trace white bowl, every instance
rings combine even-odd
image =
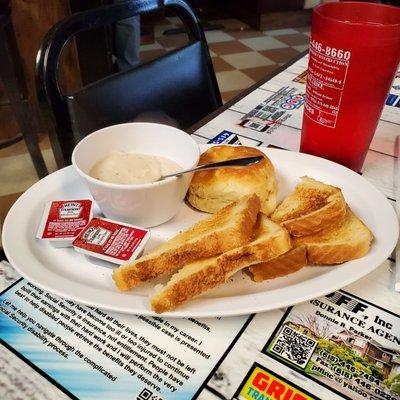
[[[72,155],[72,163],[77,172],[84,180],[88,186],[91,193],[103,213],[107,218],[144,227],[150,227],[159,225],[171,219],[178,211],[189,186],[193,174],[185,174],[179,177],[168,178],[162,181],[143,184],[118,184],[103,182],[88,175],[94,164],[114,151],[120,151],[145,154],[166,157],[176,162],[184,169],[189,169],[197,165],[200,153],[198,145],[188,134],[174,127],[153,123],[127,123],[104,128],[92,133],[80,141],[75,148]]]

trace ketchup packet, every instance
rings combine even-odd
[[[75,238],[89,222],[92,217],[92,201],[87,199],[81,200],[65,200],[53,201],[46,203],[41,221],[37,233],[37,238],[48,241],[57,247],[66,247],[71,246],[73,241]]]
[[[141,252],[150,236],[150,231],[146,229],[130,225],[101,218],[93,218],[90,222],[73,242],[73,246],[76,251],[101,259],[114,263],[120,264],[135,259]]]

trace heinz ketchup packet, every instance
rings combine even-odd
[[[73,241],[75,238],[89,222],[92,217],[92,201],[87,199],[81,200],[65,200],[53,201],[46,203],[41,221],[37,233],[37,238],[51,242],[55,247],[66,247],[71,246]]]
[[[146,229],[102,218],[93,218],[87,226],[82,230],[77,238],[73,242],[73,246],[76,251],[101,259],[114,263],[120,264],[135,259],[141,252],[150,236],[150,231]]]

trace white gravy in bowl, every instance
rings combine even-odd
[[[164,157],[144,154],[132,153],[128,153],[121,151],[114,151],[104,158],[98,161],[91,169],[89,175],[94,178],[105,182],[121,184],[138,184],[149,183],[157,181],[161,176],[171,174],[182,170],[181,166],[174,161]]]

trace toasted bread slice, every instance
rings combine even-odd
[[[132,263],[123,265],[114,271],[113,278],[119,290],[127,290],[143,282],[165,274],[176,272],[180,267],[199,258],[210,257],[243,245],[251,240],[258,213],[260,209],[260,202],[258,196],[254,194],[244,197],[232,203],[210,217],[196,224],[191,228],[179,234],[168,241],[149,254],[144,256]]]
[[[307,256],[309,264],[322,265],[337,264],[362,257],[369,251],[373,237],[372,233],[354,213],[347,207],[346,216],[342,223],[333,225],[322,231],[315,234],[301,237],[294,239],[294,246],[306,245],[307,249]]]
[[[312,234],[326,228],[331,224],[340,222],[345,217],[346,211],[346,204],[344,198],[340,189],[336,187],[320,182],[308,177],[302,177],[300,182],[293,191],[277,208],[271,216],[272,220],[282,224],[289,232],[293,236],[300,236]]]
[[[249,271],[251,274],[254,281],[259,282],[266,280],[288,275],[297,271],[307,265],[307,259],[306,246],[302,245],[292,249],[278,257],[266,262],[255,264],[249,267]]]
[[[186,265],[174,275],[166,285],[161,288],[150,300],[152,308],[158,313],[172,310],[184,302],[206,291],[223,283],[236,272],[253,264],[272,259],[287,251],[291,246],[291,240],[287,231],[277,224],[268,219],[264,214],[260,213],[257,223],[255,233],[255,238],[252,242],[224,253],[219,256],[200,260],[194,262]]]

